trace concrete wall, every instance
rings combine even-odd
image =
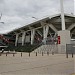
[[[30,35],[27,35],[25,39],[26,44],[27,43],[30,42]],[[18,42],[18,43],[22,43],[22,37],[19,37]]]
[[[22,43],[22,37],[19,37],[18,39],[18,43]]]
[[[58,53],[66,53],[66,44],[70,44],[71,37],[70,36],[70,31],[66,30],[62,30],[64,31],[58,31],[58,36],[60,36],[60,44],[58,44]]]
[[[25,41],[26,43],[30,42],[30,35],[27,35]]]

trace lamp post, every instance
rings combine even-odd
[[[0,18],[1,21],[2,16],[2,12]],[[4,22],[0,22],[0,23],[4,24]]]

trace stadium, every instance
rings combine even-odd
[[[75,44],[75,39],[74,41],[75,37],[75,16],[72,14],[64,14],[65,22],[65,30],[63,30],[62,29],[61,16],[61,14],[54,14],[56,15],[49,16],[44,18],[40,20],[38,20],[34,22],[24,26],[20,28],[15,29],[6,34],[1,34],[0,37],[0,41],[1,49],[5,48],[3,49],[6,50],[11,50],[28,52],[37,51],[35,52],[39,51],[37,52],[41,51],[40,52],[42,51],[47,52],[47,51],[51,52],[60,53],[65,53],[64,48],[66,44]],[[63,42],[65,41],[64,45],[63,43],[62,45],[62,40],[63,36],[65,40]],[[61,48],[59,52],[59,45],[63,50],[62,52]],[[62,32],[60,31],[62,30]]]
[[[9,1],[3,0],[1,1],[0,2],[1,14],[0,19],[0,75],[39,75],[75,75],[75,53],[75,21],[74,0],[60,0],[60,6],[59,5],[59,0],[32,0],[34,1],[28,0],[11,0]],[[2,19],[2,14],[6,14],[3,17]],[[59,8],[59,6],[60,7],[60,11]],[[67,9],[68,6],[69,9]],[[64,10],[65,7],[66,9]],[[50,16],[45,16],[48,15]],[[58,14],[55,14],[56,13]],[[25,24],[26,23],[28,24]]]

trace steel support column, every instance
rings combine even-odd
[[[19,34],[16,34],[15,46],[17,46]]]
[[[31,32],[31,45],[32,45],[34,41],[35,29],[32,29]]]

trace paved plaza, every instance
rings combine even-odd
[[[13,55],[11,54],[7,55],[7,58],[5,54],[4,53],[1,57],[0,55],[0,75],[73,75],[71,74],[75,73],[75,68],[74,70],[75,66],[75,59],[74,61],[75,57],[75,55],[73,59],[71,55],[70,54],[68,58],[67,59],[65,54],[53,54],[55,55],[50,54],[49,56],[46,54],[45,53],[42,57],[42,54],[38,54],[37,57],[35,53],[31,53],[30,58],[28,53],[23,53],[23,55],[21,58],[21,53],[17,53],[13,58]]]

